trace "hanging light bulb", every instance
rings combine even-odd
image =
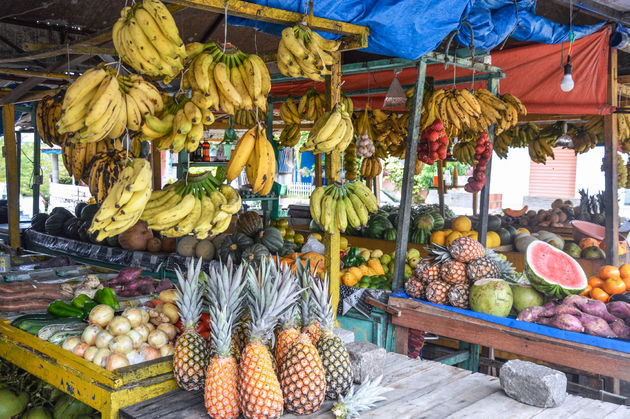
[[[555,140],[555,147],[573,148],[574,144],[571,137],[567,134],[568,126],[567,122],[565,121],[563,125],[563,134]]]
[[[564,75],[561,82],[560,86],[562,91],[567,92],[571,91],[574,87],[574,82],[572,76],[572,67],[570,64],[570,56],[568,56],[567,59],[567,63],[564,67]]]

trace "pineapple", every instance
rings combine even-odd
[[[313,311],[313,304],[311,294],[307,291],[310,286],[310,280],[313,271],[317,271],[317,267],[313,270],[310,269],[310,259],[307,259],[303,262],[298,258],[296,262],[296,270],[298,281],[303,289],[302,293],[302,297],[300,301],[300,318],[302,326],[302,332],[308,334],[315,346],[321,335],[321,327],[319,322]]]
[[[349,391],[346,396],[340,396],[338,402],[334,404],[331,413],[338,419],[352,419],[360,416],[360,412],[370,409],[376,402],[386,400],[386,398],[380,395],[392,390],[389,388],[379,386],[383,377],[381,376],[371,381],[369,379],[363,382],[358,388],[352,387]]]
[[[499,272],[496,277],[503,279],[509,282],[516,282],[518,275],[515,270],[511,262],[508,261],[504,255],[497,253],[490,249],[486,249],[486,257],[489,258],[497,264]]]
[[[286,311],[282,316],[280,320],[281,326],[276,336],[275,349],[274,351],[275,355],[276,364],[279,372],[282,372],[283,368],[284,360],[292,345],[300,333],[297,327],[297,317],[296,306],[293,306]],[[292,275],[290,278],[293,279]]]
[[[453,259],[451,259],[443,263],[440,268],[440,276],[441,280],[451,284],[463,283],[467,281],[466,272],[466,265],[463,263]]]
[[[465,309],[469,309],[469,288],[468,284],[456,284],[451,286],[447,293],[448,302],[451,306],[460,308]]]
[[[425,283],[433,281],[439,279],[440,265],[429,258],[426,258],[421,260],[418,264],[415,269],[415,274],[421,281]]]
[[[488,278],[497,278],[499,274],[499,265],[492,259],[488,257],[483,257],[474,259],[467,264],[466,269],[466,273],[469,280],[473,282],[479,279]]]
[[[245,264],[241,264],[238,269],[233,269],[232,261],[228,258],[228,263],[210,271],[210,280],[206,289],[212,327],[211,335],[212,341],[212,349],[215,354],[211,359],[206,374],[204,397],[207,413],[214,418],[237,418],[240,414],[238,399],[238,364],[231,352],[231,337],[234,323],[242,309],[241,299],[244,289]]]
[[[251,320],[251,316],[248,309],[244,307],[243,311],[235,325],[233,334],[232,339],[232,343],[236,353],[235,357],[239,360],[239,356],[242,352],[249,340],[249,325]]]
[[[424,299],[424,283],[420,279],[415,276],[411,276],[405,283],[405,290],[407,294],[411,297],[419,299]]]
[[[469,237],[461,237],[456,239],[449,245],[448,250],[452,258],[460,262],[466,263],[470,261],[484,256],[486,251],[485,247],[480,242]]]
[[[447,303],[447,295],[450,285],[445,282],[441,281],[435,281],[428,284],[425,290],[426,300],[430,302],[443,305]]]
[[[326,378],[323,365],[317,350],[307,334],[302,333],[295,340],[286,356],[280,378],[282,390],[284,395],[285,407],[288,412],[300,415],[309,415],[319,410],[326,396]]]
[[[296,301],[298,294],[292,281],[280,281],[283,271],[290,269],[286,266],[280,267],[264,258],[255,270],[250,268],[245,276],[249,289],[248,299],[250,307],[251,321],[249,326],[250,332],[250,338],[242,353],[239,366],[239,378],[240,382],[239,393],[240,404],[243,415],[247,418],[279,418],[283,412],[283,399],[282,390],[273,368],[272,357],[265,343],[270,339],[279,316]]]
[[[184,331],[176,341],[173,359],[173,367],[174,375],[179,386],[186,391],[199,390],[203,388],[208,359],[208,349],[206,341],[196,330],[201,313],[202,303],[202,288],[199,278],[202,261],[200,257],[196,266],[192,257],[185,277],[180,270],[176,267],[178,297],[176,302]]]
[[[353,371],[348,352],[340,338],[333,333],[334,315],[332,304],[332,298],[329,294],[329,288],[328,279],[320,280],[311,276],[311,288],[316,312],[322,327],[322,335],[316,345],[326,374],[326,397],[332,399],[336,399],[341,395],[345,395],[352,385],[353,377]]]

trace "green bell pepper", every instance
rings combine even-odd
[[[90,312],[95,306],[99,305],[99,303],[88,296],[84,294],[80,294],[72,300],[72,305],[82,311],[84,315],[84,317],[88,317]]]
[[[50,314],[56,315],[60,317],[74,317],[82,319],[85,316],[82,310],[72,305],[60,300],[56,300],[50,304],[47,310]]]
[[[105,304],[111,306],[115,310],[119,310],[120,308],[119,302],[118,302],[116,294],[114,290],[106,287],[101,289],[96,292],[94,300],[100,304]]]

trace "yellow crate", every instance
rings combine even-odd
[[[173,375],[171,356],[123,368],[110,372],[59,347],[11,326],[7,320],[0,319],[0,356],[101,412],[102,418],[117,418],[119,409],[126,406],[164,394],[178,387]]]

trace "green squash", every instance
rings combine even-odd
[[[250,237],[255,237],[263,228],[263,220],[256,212],[252,211],[247,211],[239,216],[236,225],[236,230],[245,234]]]
[[[513,240],[511,235],[509,231],[505,228],[500,228],[497,232],[500,238],[500,246],[512,244]]]
[[[66,215],[59,212],[51,213],[51,215],[45,220],[45,230],[46,234],[57,236],[61,236],[63,233],[64,225],[67,219]]]
[[[31,220],[31,228],[36,231],[39,232],[44,233],[45,231],[45,223],[47,219],[50,216],[46,213],[38,213],[33,216]]]
[[[80,202],[76,204],[74,212],[76,217],[79,218],[81,217],[81,213],[82,211],[88,204],[84,202]]]
[[[89,235],[88,231],[87,231],[90,226],[90,223],[88,223],[81,221],[81,223],[78,230],[79,239],[84,242],[86,242],[90,241]]]
[[[242,254],[242,260],[246,262],[254,263],[258,263],[263,259],[261,258],[267,257],[271,255],[268,249],[264,244],[256,243],[246,249]]]
[[[63,216],[65,222],[66,219],[74,217],[74,215],[70,211],[65,208],[61,207],[56,207],[51,211],[50,215],[57,215]]]
[[[95,215],[98,211],[100,207],[98,204],[88,204],[82,209],[80,218],[84,221],[90,222],[91,223]]]
[[[91,407],[79,401],[68,395],[65,395],[59,398],[55,404],[53,414],[54,419],[76,419],[83,415],[90,415],[95,411]]]
[[[36,407],[27,411],[20,419],[52,419],[52,416],[48,410],[43,407]]]
[[[82,221],[78,219],[73,217],[73,218],[68,220],[64,225],[64,229],[63,234],[66,237],[73,239],[79,239],[79,228]]]
[[[240,232],[235,232],[234,234],[226,235],[224,239],[217,248],[217,253],[220,260],[224,262],[229,258],[230,256],[235,263],[241,260],[243,251],[255,243],[250,237]]]
[[[274,227],[267,227],[260,232],[257,241],[267,247],[270,252],[274,254],[280,250],[284,244],[284,240],[281,231]]]
[[[282,247],[278,252],[279,257],[280,256],[285,256],[289,254],[291,254],[297,251],[298,247],[295,243],[287,241],[285,241]]]
[[[115,235],[107,238],[104,241],[104,243],[111,247],[120,247],[118,239],[119,235]]]
[[[488,218],[488,223],[487,227],[488,231],[493,231],[498,232],[498,231],[501,227],[501,218],[497,216],[493,215],[489,215]]]

